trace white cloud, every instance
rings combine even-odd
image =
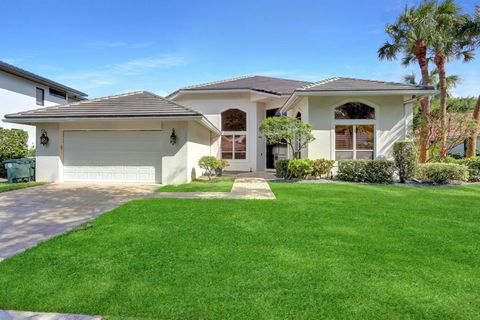
[[[127,82],[128,76],[137,76],[157,69],[161,69],[184,65],[186,62],[184,58],[180,56],[170,55],[160,55],[153,57],[136,59],[120,63],[105,65],[94,69],[75,72],[71,72],[67,74],[60,75],[56,78],[60,81],[67,83],[73,87],[87,91],[89,90]]]
[[[98,48],[119,48],[134,49],[138,49],[150,47],[154,45],[156,43],[152,42],[147,42],[131,43],[119,41],[96,41],[94,42],[90,42],[86,44],[88,46]]]

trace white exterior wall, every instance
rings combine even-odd
[[[308,157],[311,159],[323,158],[330,159],[335,159],[335,124],[347,124],[351,120],[334,121],[334,109],[343,104],[349,102],[361,102],[375,108],[376,120],[357,120],[359,124],[364,123],[371,123],[375,125],[375,158],[380,159],[390,159],[392,156],[393,143],[398,140],[402,140],[408,138],[412,119],[412,108],[411,104],[404,105],[403,100],[404,96],[374,96],[370,97],[313,97],[303,98],[308,101],[308,122],[312,125],[314,137],[317,139],[308,145]]]
[[[197,123],[193,122],[188,122],[188,145],[187,149],[188,157],[188,169],[187,167],[188,178],[187,176],[189,182],[195,179],[203,174],[202,169],[198,165],[198,160],[202,157],[211,154],[211,134],[209,130]]]
[[[46,129],[49,139],[49,143],[47,146],[37,145],[37,165],[36,169],[37,177],[37,181],[52,182],[63,182],[63,137],[65,131],[77,131],[88,130],[92,131],[119,130],[129,130],[133,131],[138,130],[148,131],[153,130],[162,132],[162,137],[158,142],[164,152],[162,157],[161,180],[157,183],[168,184],[177,184],[189,182],[192,177],[191,173],[192,169],[192,163],[202,156],[210,154],[210,134],[209,130],[195,123],[189,126],[189,121],[163,121],[155,120],[121,121],[116,120],[114,121],[104,121],[70,122],[37,124],[37,135],[40,135],[42,129]],[[173,127],[175,130],[177,138],[177,142],[173,147],[170,143],[170,137]],[[189,151],[194,154],[189,160]],[[188,130],[192,130],[191,134]]]
[[[183,93],[174,99],[177,102],[204,114],[207,119],[218,128],[221,129],[221,113],[229,109],[234,108],[239,109],[247,113],[247,154],[245,160],[229,160],[229,166],[225,169],[228,171],[256,171],[265,169],[266,155],[266,146],[265,139],[259,137],[259,133],[258,129],[261,121],[265,119],[266,109],[280,108],[288,97],[266,97],[262,95],[254,93],[216,93],[196,92],[194,93]],[[219,136],[211,138],[211,155],[221,158],[221,154],[220,145],[221,139]]]
[[[61,104],[66,104],[67,100],[49,95],[49,87],[31,81],[2,71],[0,71],[0,119],[3,119],[5,114],[15,113],[18,112]],[[27,131],[29,136],[29,146],[35,146],[36,131],[34,126],[1,122],[0,127],[11,129],[12,128],[21,129]],[[44,106],[40,106],[36,104],[36,87],[44,89],[45,99]]]
[[[256,170],[261,171],[265,170],[266,166],[266,140],[264,137],[260,137],[260,133],[257,136],[257,151],[256,158],[257,166]],[[264,103],[259,103],[261,102],[257,103],[256,114],[256,120],[257,124],[256,125],[258,129],[261,123],[266,117],[266,104]]]
[[[304,122],[309,122],[309,99],[308,97],[304,97],[300,99],[300,100],[295,106],[295,107],[287,112],[287,115],[291,117],[296,117],[299,111],[301,114],[301,120]],[[308,151],[309,150],[309,146],[305,146],[301,151],[301,157],[302,159],[307,158],[309,158],[309,154]],[[289,157],[293,156],[291,151],[289,147],[287,150]]]
[[[257,166],[256,162],[258,129],[257,124],[257,103],[250,101],[250,94],[232,93],[222,93],[210,94],[198,93],[196,94],[185,94],[175,99],[176,102],[190,107],[196,111],[201,112],[211,123],[221,130],[221,113],[229,109],[235,108],[246,112],[247,116],[247,152],[245,160],[229,160],[229,165],[225,170],[236,171],[253,171],[257,170]],[[211,151],[213,156],[220,158],[220,145],[221,139],[218,137],[212,140],[212,147]]]

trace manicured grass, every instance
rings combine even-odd
[[[219,177],[215,178],[210,181],[206,178],[201,177],[203,178],[192,182],[187,184],[173,185],[167,185],[162,187],[157,190],[159,192],[230,192],[233,185],[234,179],[230,177]]]
[[[37,182],[23,182],[21,183],[8,184],[6,183],[0,183],[0,193],[5,192],[21,189],[31,187],[42,185],[45,183]]]
[[[42,244],[37,247],[0,263],[0,309],[35,310],[107,315],[114,318],[130,317],[181,319],[286,319],[334,319],[474,319],[480,315],[480,186],[454,187],[407,187],[340,184],[303,184],[271,183],[277,197],[276,201],[151,199],[133,201],[98,218],[85,227]]]

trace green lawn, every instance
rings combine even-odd
[[[187,184],[173,185],[167,185],[162,187],[157,190],[159,192],[230,192],[233,185],[234,179],[230,177],[218,177],[210,181],[203,178],[192,182]]]
[[[178,319],[298,319],[331,318],[342,319],[478,319],[480,312],[480,186],[454,187],[407,187],[340,184],[305,184],[271,183],[272,188],[278,199],[274,201],[236,200],[151,199],[133,201],[98,218],[83,228],[54,239],[0,263],[0,309],[30,310],[98,314],[115,318],[128,317]]]
[[[23,182],[21,183],[8,184],[6,183],[0,183],[0,193],[5,192],[21,189],[31,187],[42,185],[45,183],[37,182]]]

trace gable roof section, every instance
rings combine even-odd
[[[335,77],[313,83],[309,85],[298,88],[297,91],[309,92],[316,91],[377,91],[420,90],[434,90],[433,87],[417,85],[413,85],[401,83],[371,80],[343,77]]]
[[[87,96],[87,94],[72,88],[51,80],[22,69],[9,64],[2,61],[0,61],[0,70],[31,81],[39,83],[57,90],[64,91],[79,98],[83,98]]]
[[[436,91],[434,87],[430,86],[413,85],[395,82],[391,82],[371,80],[343,77],[335,77],[313,83],[296,89],[283,105],[280,111],[285,112],[291,108],[303,96],[360,96],[383,95],[398,95],[411,96],[415,98],[434,95]]]
[[[245,90],[249,90],[276,95],[290,95],[298,88],[311,84],[311,82],[271,77],[253,75],[251,76],[246,76],[224,80],[185,87],[176,91],[168,96],[169,97],[176,95],[180,91],[188,92],[207,91]]]
[[[213,132],[220,133],[218,129],[200,113],[189,108],[147,91],[138,91],[129,93],[95,99],[76,102],[68,104],[36,109],[12,114],[5,115],[6,122],[21,123],[34,123],[64,121],[79,120],[111,119],[115,120],[128,119],[149,119],[188,120],[196,120]]]

